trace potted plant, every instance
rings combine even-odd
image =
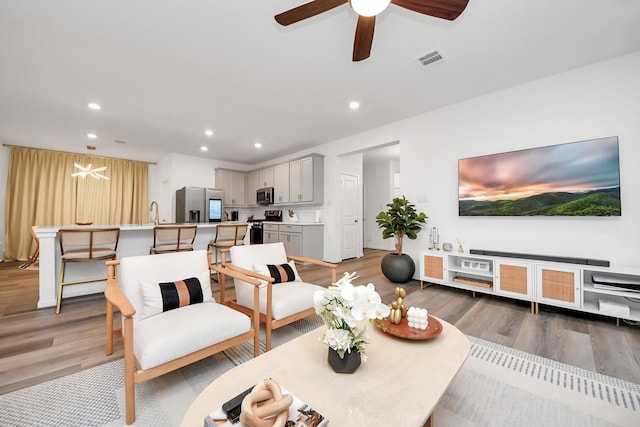
[[[389,316],[390,310],[389,306],[383,303],[373,284],[354,286],[351,281],[357,278],[356,274],[345,272],[342,278],[324,290],[314,291],[314,305],[316,312],[328,327],[323,336],[323,342],[329,346],[328,357],[328,362],[337,373],[353,373],[362,361],[366,360],[365,344],[369,341],[365,330],[366,325],[365,321],[373,322],[377,319],[382,319]],[[365,326],[360,326],[363,322]]]
[[[379,213],[376,217],[376,221],[379,228],[382,229],[382,235],[384,239],[392,237],[396,238],[396,252],[386,255],[383,259],[381,265],[383,273],[391,282],[404,283],[411,279],[415,270],[415,265],[411,257],[402,253],[403,245],[403,239],[405,236],[414,241],[428,218],[423,212],[417,212],[414,205],[409,202],[404,195],[402,198],[394,198],[391,203],[387,204],[388,209]]]

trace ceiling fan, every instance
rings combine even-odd
[[[315,0],[279,14],[275,16],[275,20],[281,25],[286,26],[325,12],[346,3],[350,3],[352,8],[359,14],[355,35],[352,61],[360,61],[369,58],[373,39],[376,15],[383,11],[390,3],[423,14],[447,20],[455,20],[465,9],[469,0]]]

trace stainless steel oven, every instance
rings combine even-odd
[[[251,227],[249,231],[250,237],[250,244],[260,244],[264,243],[263,234],[263,221],[278,222],[282,222],[282,210],[266,210],[263,218],[255,218],[251,217],[248,221]]]

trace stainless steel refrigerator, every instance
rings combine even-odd
[[[224,191],[221,189],[217,189],[194,187],[184,187],[176,191],[176,223],[196,223],[221,222],[224,217]]]

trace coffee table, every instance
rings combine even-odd
[[[181,427],[202,427],[205,416],[221,406],[224,402],[265,378],[271,378],[322,414],[335,426],[389,426],[393,425],[414,426],[431,425],[431,415],[443,394],[469,354],[470,345],[465,335],[451,324],[441,320],[443,328],[441,334],[434,338],[420,341],[398,338],[375,329],[373,325],[367,326],[370,342],[366,347],[368,358],[353,374],[336,374],[327,362],[327,347],[320,339],[325,327],[319,328],[273,349],[226,372],[211,383],[195,400],[187,411],[181,423]]]

